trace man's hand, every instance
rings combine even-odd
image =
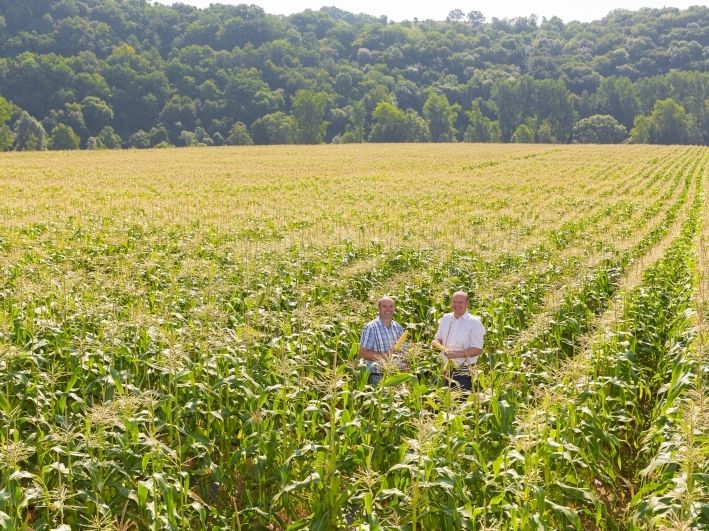
[[[376,362],[377,361],[383,363],[385,363],[389,362],[392,358],[392,351],[388,351],[383,353],[378,353]]]
[[[479,348],[472,347],[466,350],[458,351],[446,351],[445,355],[449,359],[472,358],[478,357],[481,353],[483,349]]]
[[[381,352],[367,349],[360,346],[359,353],[360,358],[370,361],[379,362],[386,362],[391,359],[392,355],[392,351],[385,352]]]

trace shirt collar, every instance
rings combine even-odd
[[[395,322],[394,320],[391,321],[391,325],[389,326],[388,326],[382,321],[380,316],[377,316],[376,321],[382,326],[388,329],[394,326]]]
[[[456,318],[455,314],[452,312],[451,311],[451,316],[453,320],[457,321],[458,320],[466,320],[470,318],[470,316],[469,311],[466,311],[460,318]]]

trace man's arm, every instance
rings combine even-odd
[[[359,354],[360,358],[370,361],[380,361],[387,357],[387,353],[383,353],[360,346],[359,349]]]
[[[431,343],[432,348],[437,348],[432,344],[435,342],[442,343],[443,339],[442,328],[443,318],[439,319],[439,323],[437,331]]]
[[[379,361],[384,358],[386,354],[373,349],[376,344],[371,328],[367,326],[363,330],[359,348],[359,357],[368,361]]]
[[[446,352],[446,356],[450,359],[463,358],[475,357],[479,356],[482,352],[482,348],[472,347],[464,350],[458,351],[450,351]]]

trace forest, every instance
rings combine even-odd
[[[588,23],[535,16],[487,20],[481,12],[454,10],[442,21],[423,20],[391,21],[384,17],[350,13],[330,6],[286,16],[269,14],[256,5],[213,5],[205,10],[179,3],[168,6],[137,0],[0,0],[0,150],[105,149],[175,146],[389,142],[461,142],[709,144],[709,7],[615,10],[600,20]]]

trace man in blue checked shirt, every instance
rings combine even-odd
[[[384,297],[378,301],[378,317],[366,324],[362,332],[359,350],[359,355],[365,362],[369,371],[369,384],[376,385],[382,380],[382,371],[378,363],[390,356],[397,341],[403,333],[403,327],[393,320],[393,316],[395,309],[395,301],[390,297]]]

